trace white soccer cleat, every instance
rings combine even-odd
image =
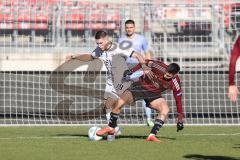
[[[115,129],[115,131],[114,135],[108,134],[107,139],[107,141],[114,141],[116,136],[118,136],[122,134],[120,130],[120,127],[117,126]]]
[[[115,135],[109,135],[111,134],[107,135],[107,141],[115,141]]]
[[[114,135],[117,136],[121,135],[122,134],[120,129],[121,128],[117,126],[116,128],[115,126],[115,131]]]

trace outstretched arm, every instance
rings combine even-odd
[[[66,56],[66,60],[65,61],[67,62],[73,59],[76,59],[82,61],[89,61],[93,60],[93,58],[91,54],[78,54],[74,55],[70,54]]]

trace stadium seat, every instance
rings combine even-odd
[[[68,30],[84,30],[84,28],[85,28],[83,23],[66,23],[65,25],[65,29]]]
[[[12,23],[4,23],[0,22],[0,29],[3,30],[10,30],[14,29],[14,24]]]
[[[80,22],[84,21],[84,14],[80,13],[76,14],[65,14],[65,21],[68,22],[74,22],[72,23],[76,22]]]

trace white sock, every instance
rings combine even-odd
[[[110,117],[110,112],[109,112],[107,113],[106,114],[106,118],[108,123],[109,123]]]
[[[110,114],[112,110],[111,108],[107,108],[105,109],[106,111],[106,118],[108,124],[110,119]]]
[[[148,137],[153,136],[157,136],[154,134],[150,133]]]
[[[146,106],[146,104],[147,103],[143,102],[143,105],[147,119],[150,119],[151,121],[151,115],[152,113],[150,108]]]

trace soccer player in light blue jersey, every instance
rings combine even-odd
[[[135,52],[141,53],[145,59],[151,59],[151,53],[150,48],[147,41],[145,37],[139,34],[135,33],[135,22],[132,20],[127,20],[125,23],[125,28],[126,34],[119,38],[118,43],[122,43],[122,42],[126,41],[132,45],[131,47],[133,48]],[[144,108],[147,118],[147,125],[151,127],[154,125],[154,124],[151,119],[151,109],[147,106],[146,105],[146,104],[143,100],[143,104]],[[126,62],[128,66],[129,70],[130,69],[137,65],[138,61],[136,58],[131,57],[131,58],[129,57]]]

